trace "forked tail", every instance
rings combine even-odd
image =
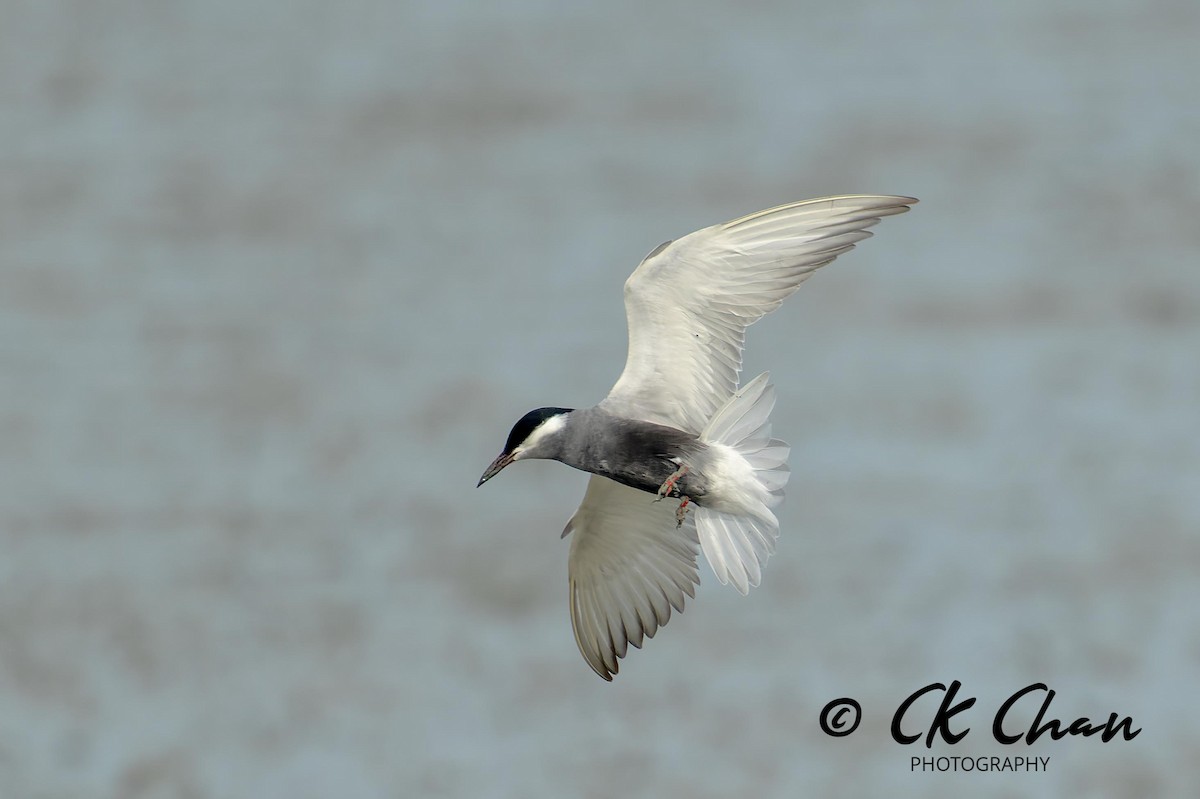
[[[727,486],[720,501],[696,508],[696,525],[701,546],[719,582],[732,584],[743,595],[760,583],[762,566],[774,551],[779,532],[778,522],[771,509],[782,501],[784,487],[790,475],[786,462],[791,448],[784,442],[772,438],[769,417],[775,403],[775,389],[769,382],[770,374],[765,372],[736,391],[714,415],[699,437],[705,443],[723,445],[733,451],[725,462]]]

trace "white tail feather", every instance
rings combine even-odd
[[[769,384],[769,373],[763,373],[735,392],[715,414],[701,433],[700,439],[709,445],[721,445],[728,453],[722,467],[724,483],[708,506],[698,505],[695,516],[700,544],[719,582],[732,584],[743,595],[760,582],[762,566],[773,552],[778,534],[778,521],[770,509],[780,504],[789,474],[786,462],[790,449],[786,443],[772,438],[768,419],[775,402],[775,388]]]

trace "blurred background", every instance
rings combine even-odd
[[[1200,614],[1196,613],[1200,562],[1200,98],[1196,90],[1200,6],[1193,2],[627,2],[76,2],[0,3],[0,794],[6,797],[813,796],[1157,796],[1190,794],[1200,782]],[[623,279],[662,240],[782,202],[834,193],[910,193],[922,203],[816,277],[748,337],[747,377],[770,367],[780,392],[774,431],[795,447],[779,552],[748,599],[716,583],[704,562],[697,599],[606,685],[580,659],[568,624],[563,529],[587,478],[556,463],[521,464],[478,491],[474,484],[520,414],[539,405],[589,406],[604,395],[624,365]],[[1143,732],[1131,742],[1075,738],[1002,748],[990,738],[991,714],[1010,693],[1037,681],[1054,688],[1053,717],[1129,715]],[[899,746],[888,733],[892,711],[918,687],[957,679],[977,702],[958,746]],[[1050,756],[1048,774],[910,774],[911,756]],[[848,694],[865,708],[854,736],[831,739],[816,724],[825,702]],[[912,711],[916,731],[939,703],[929,696]],[[1034,700],[1014,714],[1014,729],[1033,718]]]

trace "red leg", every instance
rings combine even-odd
[[[659,489],[657,493],[659,499],[664,498],[676,490],[676,486],[679,480],[683,478],[688,472],[688,467],[684,464],[675,472],[669,476]]]
[[[679,506],[677,509],[676,514],[677,528],[681,527],[685,519],[690,500],[688,496],[683,496]]]

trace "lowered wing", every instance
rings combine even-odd
[[[686,597],[694,597],[694,586],[699,583],[697,564],[698,545],[695,523],[690,517],[677,529],[674,502],[656,503],[651,495],[598,476],[591,477],[582,503],[562,534],[573,535],[568,562],[570,614],[576,641],[582,655],[595,672],[608,681],[618,670],[618,659],[626,656],[628,644],[638,648],[669,620],[672,609],[682,613]]]

